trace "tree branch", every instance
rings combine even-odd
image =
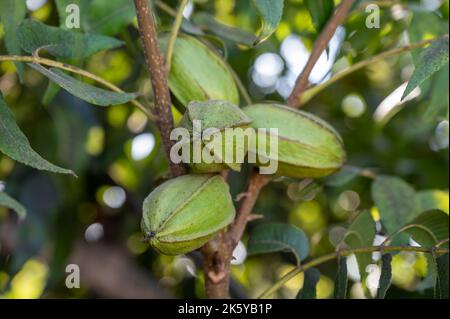
[[[301,100],[301,96],[308,86],[309,81],[309,77],[316,63],[325,49],[326,49],[337,28],[343,23],[355,0],[343,0],[337,9],[333,17],[328,22],[319,36],[314,45],[314,47],[304,69],[297,79],[296,84],[290,96],[287,101],[288,105],[294,107],[298,107]]]
[[[218,236],[208,243],[201,249],[204,257],[205,291],[208,298],[219,299],[229,298],[230,266],[233,252],[240,240],[245,230],[247,223],[250,221],[253,208],[262,188],[270,181],[269,177],[259,174],[255,172],[250,179],[247,191],[244,195],[240,202],[237,216],[232,224],[227,231],[220,232]]]
[[[269,177],[254,173],[250,179],[248,189],[240,203],[237,217],[226,233],[221,233],[215,239],[204,246],[202,250],[205,261],[204,269],[205,273],[205,277],[206,293],[209,298],[228,298],[228,293],[230,265],[233,251],[242,236],[260,192],[263,187],[269,182]],[[288,105],[295,106],[300,100],[301,94],[306,88],[308,84],[308,78],[314,66],[322,53],[326,48],[331,38],[334,34],[337,28],[344,20],[355,0],[343,0],[335,14],[327,24],[315,44],[313,51],[303,72],[299,77],[295,88],[288,100]]]
[[[250,179],[248,189],[240,203],[237,217],[226,233],[222,233],[213,240],[203,247],[205,279],[206,295],[210,298],[228,298],[228,292],[230,265],[233,251],[243,234],[254,206],[261,190],[269,181],[268,177],[255,173]],[[295,88],[288,100],[288,105],[295,106],[300,100],[301,94],[306,88],[308,84],[308,78],[315,64],[326,47],[337,28],[345,18],[355,0],[343,0],[332,19],[327,24],[316,42],[314,49],[303,72],[299,77]]]
[[[240,202],[240,204],[237,217],[232,225],[229,230],[228,233],[233,244],[233,249],[235,248],[242,236],[252,213],[257,200],[259,196],[260,192],[264,186],[268,184],[270,180],[268,176],[262,175],[255,172],[250,179],[248,189],[244,196]]]
[[[160,51],[154,18],[148,4],[148,0],[134,0],[138,21],[139,29],[144,47],[144,51],[148,70],[150,76],[155,99],[155,105],[154,112],[156,116],[155,122],[160,132],[164,147],[169,163],[172,177],[179,176],[186,173],[185,167],[181,164],[175,164],[170,159],[170,150],[176,141],[170,141],[170,134],[174,127],[173,118],[171,109],[172,105],[167,78],[167,73],[163,57]]]
[[[352,65],[346,69],[340,72],[333,75],[330,79],[323,83],[310,88],[304,91],[300,98],[296,107],[300,107],[305,104],[309,101],[315,96],[323,90],[347,76],[363,68],[379,61],[411,51],[420,48],[424,47],[441,38],[432,38],[434,39],[429,39],[404,46],[392,49],[393,50],[386,51],[362,61],[356,63]]]
[[[208,299],[226,299],[230,298],[229,292],[230,278],[230,271],[233,249],[233,245],[228,235],[224,229],[213,239],[203,246],[201,250],[203,255],[203,268],[205,279],[205,293]]]

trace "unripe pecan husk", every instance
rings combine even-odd
[[[215,160],[213,163],[207,163],[203,161],[195,163],[191,157],[188,164],[194,173],[209,173],[218,172],[229,169],[240,171],[241,165],[244,161],[248,150],[247,144],[245,142],[245,137],[252,138],[254,135],[254,130],[250,129],[245,131],[250,125],[252,121],[238,106],[226,101],[215,100],[206,102],[191,102],[188,106],[179,126],[187,129],[191,135],[191,150],[194,151],[192,144],[196,134],[194,132],[194,121],[201,124],[201,134],[203,138],[209,129],[214,129],[218,132],[207,140],[203,139],[201,142],[203,152],[205,147],[210,147],[209,153],[213,155]]]
[[[177,39],[175,45],[171,63],[171,67],[168,79],[170,89],[176,100],[175,106],[183,112],[188,104],[193,101],[225,100],[239,106],[239,93],[233,77],[231,73],[220,56],[209,48],[204,44],[195,38],[184,34],[180,34]],[[163,48],[167,45],[167,35],[161,36],[161,44]]]
[[[262,166],[261,162],[267,162],[267,158],[273,161],[278,161],[278,168],[276,175],[298,178],[317,178],[329,175],[341,168],[346,160],[346,156],[343,141],[339,134],[333,127],[323,120],[316,116],[309,113],[291,108],[287,106],[276,104],[255,104],[242,109],[253,120],[252,125],[256,130],[262,128],[267,129],[274,128],[278,129],[278,136],[271,137],[266,133],[257,132],[257,137],[261,139],[261,133],[270,138],[278,138],[278,150],[276,157],[271,155],[265,157],[266,154],[259,149],[257,142],[249,151],[257,154],[256,159],[264,158],[264,161],[259,161],[257,165]],[[266,150],[269,141],[265,144]]]
[[[186,175],[172,179],[160,185],[145,199],[143,206],[143,214],[141,226],[147,240],[154,249],[163,254],[170,255],[185,254],[202,246],[218,232],[228,226],[233,220],[235,216],[235,210],[228,186],[220,175],[198,174],[200,175]]]

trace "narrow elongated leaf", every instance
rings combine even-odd
[[[195,15],[193,19],[196,25],[206,27],[210,31],[221,38],[230,40],[237,43],[245,45],[250,47],[254,45],[259,39],[253,34],[240,29],[223,24],[218,21],[211,15],[207,13],[202,12]]]
[[[12,55],[21,55],[21,48],[17,38],[16,31],[21,22],[23,21],[26,15],[26,5],[25,1],[9,0],[0,0],[0,21],[3,25],[5,34],[5,43],[8,53]],[[20,80],[22,81],[24,76],[24,68],[23,63],[17,62],[15,63]]]
[[[334,295],[335,299],[346,299],[347,291],[348,280],[347,265],[347,258],[343,256],[338,259],[338,268],[337,275],[335,280]]]
[[[84,34],[46,25],[38,21],[32,20],[25,20],[19,27],[17,35],[18,40],[23,50],[29,53],[33,53],[38,49],[44,47],[46,51],[58,58],[85,58],[97,52],[117,47],[124,43],[114,38],[100,35],[88,34]]]
[[[71,31],[79,32],[85,28],[88,28],[87,19],[87,14],[81,14],[84,13],[89,12],[88,7],[90,0],[57,0],[55,1],[60,21],[60,28],[65,29],[72,29]],[[42,99],[42,103],[45,105],[49,105],[62,88],[50,81]],[[70,48],[66,51],[77,53],[78,57],[83,54],[82,50],[77,50],[78,52]],[[81,43],[84,39],[78,39],[77,44]],[[65,40],[63,46],[67,47],[67,43]],[[79,28],[76,28],[76,23],[79,23]],[[109,49],[108,46],[100,49]],[[77,37],[87,36],[81,34]],[[79,49],[82,49],[84,45],[81,45]],[[50,40],[47,37],[45,41]],[[118,45],[121,44],[120,40]],[[98,37],[97,35],[92,37]],[[60,58],[59,60],[65,60]],[[92,48],[95,47],[91,45]],[[60,49],[64,49],[60,47]]]
[[[372,197],[380,214],[381,220],[386,230],[389,235],[395,232],[408,223],[418,215],[418,206],[414,189],[408,184],[399,178],[387,176],[378,176],[372,185]]]
[[[258,44],[266,40],[277,28],[282,18],[284,5],[284,0],[252,0],[258,12],[262,19],[262,25],[261,29],[259,33],[259,39],[256,44]]]
[[[135,93],[120,93],[104,90],[77,80],[69,76],[63,72],[57,69],[47,69],[37,64],[27,64],[32,68],[44,75],[64,89],[73,95],[87,102],[95,105],[104,106],[116,105],[126,103],[136,98],[139,95]]]
[[[379,281],[379,287],[377,293],[377,299],[384,299],[389,288],[391,284],[392,274],[392,269],[391,265],[392,259],[392,255],[390,254],[383,254],[382,258],[381,269],[381,273]]]
[[[412,239],[422,246],[427,248],[432,247],[438,242],[448,238],[449,230],[449,217],[447,213],[434,209],[436,210],[426,211],[420,215],[411,222],[411,226],[415,226],[413,228],[409,228],[405,231],[412,237]],[[431,255],[427,255],[428,267],[429,270],[428,275],[430,283],[431,284],[437,280],[437,271],[434,260]],[[448,243],[444,243],[441,247],[449,247]],[[432,194],[432,191],[427,193]]]
[[[333,13],[334,5],[334,0],[305,0],[305,3],[309,11],[312,18],[313,23],[317,31],[320,32],[326,23]]]
[[[69,174],[76,175],[70,170],[61,168],[52,164],[44,159],[32,149],[27,138],[20,130],[16,123],[13,115],[5,103],[1,94],[0,95],[0,151],[12,159],[37,169],[58,173]]]
[[[320,279],[320,274],[319,270],[315,268],[312,268],[307,270],[304,274],[304,281],[302,289],[298,292],[297,299],[316,299],[317,295],[316,288],[318,283]]]
[[[181,30],[182,30],[186,33],[193,35],[200,36],[204,36],[205,34],[201,28],[194,24],[189,20],[185,18],[183,18],[181,26]]]
[[[425,48],[421,56],[418,64],[407,86],[403,95],[402,99],[409,95],[415,88],[421,84],[436,72],[448,64],[449,60],[449,40],[448,35],[438,40],[431,45],[427,48]]]
[[[429,12],[418,10],[413,10],[412,15],[412,19],[409,25],[408,30],[408,36],[411,43],[415,43],[433,37],[438,37],[448,33],[448,28],[445,23],[442,23],[441,17],[437,14],[433,14]],[[422,50],[417,50],[411,52],[412,57],[415,64],[419,64],[421,53]]]
[[[307,237],[302,230],[292,225],[277,223],[270,223],[258,226],[252,231],[248,245],[248,252],[250,255],[284,251],[290,251],[295,255],[298,264],[309,255],[309,242]]]
[[[438,190],[426,190],[417,192],[416,197],[419,207],[419,211],[422,212],[437,209],[449,214],[449,193],[444,191]]]
[[[431,97],[430,102],[424,114],[424,119],[427,121],[431,121],[435,120],[438,116],[446,116],[449,108],[449,68],[448,64],[444,67],[434,75],[433,85],[431,93]]]
[[[418,227],[410,228],[406,231],[419,244],[424,247],[432,247],[438,242],[447,238],[449,233],[449,215],[439,210],[432,210],[423,213],[413,220],[410,224],[413,225],[417,225]]]
[[[20,220],[23,220],[26,216],[26,209],[18,202],[7,194],[3,192],[0,192],[0,206],[9,208],[15,211],[19,217]]]
[[[447,213],[435,208],[443,207],[448,209],[448,194],[441,191],[424,191],[418,193],[418,196],[421,200],[423,207],[430,208],[430,211],[426,211],[421,214],[410,223],[415,228],[410,228],[405,231],[412,237],[412,239],[424,247],[433,247],[438,242],[448,238],[449,230],[449,217]],[[437,277],[437,271],[434,260],[431,255],[426,255],[428,266],[429,285],[433,285]],[[449,247],[449,243],[445,243],[441,247]],[[426,284],[425,280],[422,284]],[[429,287],[424,287],[425,289]]]
[[[448,253],[446,254],[441,256],[437,258],[436,259],[436,263],[438,276],[437,278],[436,297],[440,299],[448,299],[449,297],[449,257]]]
[[[376,227],[375,222],[371,216],[370,211],[366,210],[358,215],[354,220],[348,229],[344,237],[344,241],[350,248],[354,248],[367,247],[372,246],[376,233]],[[372,253],[361,253],[355,255],[358,263],[358,267],[360,276],[363,283],[367,276],[366,269],[368,265],[372,263]]]

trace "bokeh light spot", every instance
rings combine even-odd
[[[351,94],[346,96],[342,102],[342,109],[345,114],[349,117],[355,118],[359,117],[364,114],[364,113],[366,109],[366,104],[362,97],[356,94]]]
[[[349,190],[342,193],[341,193],[338,199],[338,204],[339,202],[340,207],[347,211],[354,211],[359,207],[360,203],[360,198],[359,194],[353,191]]]
[[[95,242],[99,240],[103,237],[104,233],[104,228],[102,224],[98,223],[94,223],[90,225],[89,225],[85,231],[84,237],[87,242]]]
[[[105,190],[102,197],[104,203],[111,208],[119,208],[125,203],[126,199],[126,194],[124,189],[120,187],[116,186],[112,187],[110,187]]]
[[[131,155],[133,159],[137,161],[142,160],[149,156],[153,150],[155,146],[155,139],[152,133],[145,133],[135,137],[132,142],[131,149]]]

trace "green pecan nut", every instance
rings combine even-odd
[[[245,160],[248,149],[245,139],[254,137],[254,129],[245,130],[250,127],[252,121],[240,108],[228,101],[217,101],[199,102],[193,102],[189,104],[179,126],[187,129],[190,133],[191,155],[188,161],[192,172],[197,173],[209,173],[218,172],[228,169],[240,171],[241,165]],[[194,146],[194,140],[199,141],[201,148],[201,153],[209,153],[214,160],[205,161],[203,156],[202,161],[194,160],[194,152],[199,152]],[[201,125],[201,133],[193,127],[195,122]],[[212,129],[216,129],[214,134],[207,134],[208,132],[213,133]]]
[[[219,56],[200,41],[190,36],[184,35],[180,35],[177,39],[175,44],[169,76],[168,80],[170,89],[173,94],[179,102],[175,105],[183,111],[189,102],[196,101],[223,100],[239,105],[239,92],[236,86],[233,76],[223,61]],[[167,37],[163,37],[161,42],[164,48],[167,42]]]
[[[252,126],[256,129],[264,128],[267,129],[274,128],[278,129],[278,135],[273,138],[278,138],[278,153],[267,156],[270,152],[268,150],[269,138],[265,145],[266,149],[259,149],[257,142],[249,151],[257,154],[256,158],[265,159],[259,162],[260,167],[269,160],[278,161],[278,168],[277,175],[299,178],[316,178],[328,175],[338,170],[345,162],[346,156],[342,139],[335,129],[323,120],[312,114],[294,109],[287,106],[274,104],[255,104],[242,109],[249,117],[253,119]],[[258,131],[256,139],[260,139],[263,133],[267,138],[268,133]]]
[[[168,255],[176,255],[188,253],[202,246],[218,232],[231,223],[235,216],[235,211],[228,186],[219,175],[212,175],[203,174],[199,175],[187,175],[172,179],[157,187],[145,200],[143,206],[143,215],[141,226],[146,238],[152,247],[161,253]]]

